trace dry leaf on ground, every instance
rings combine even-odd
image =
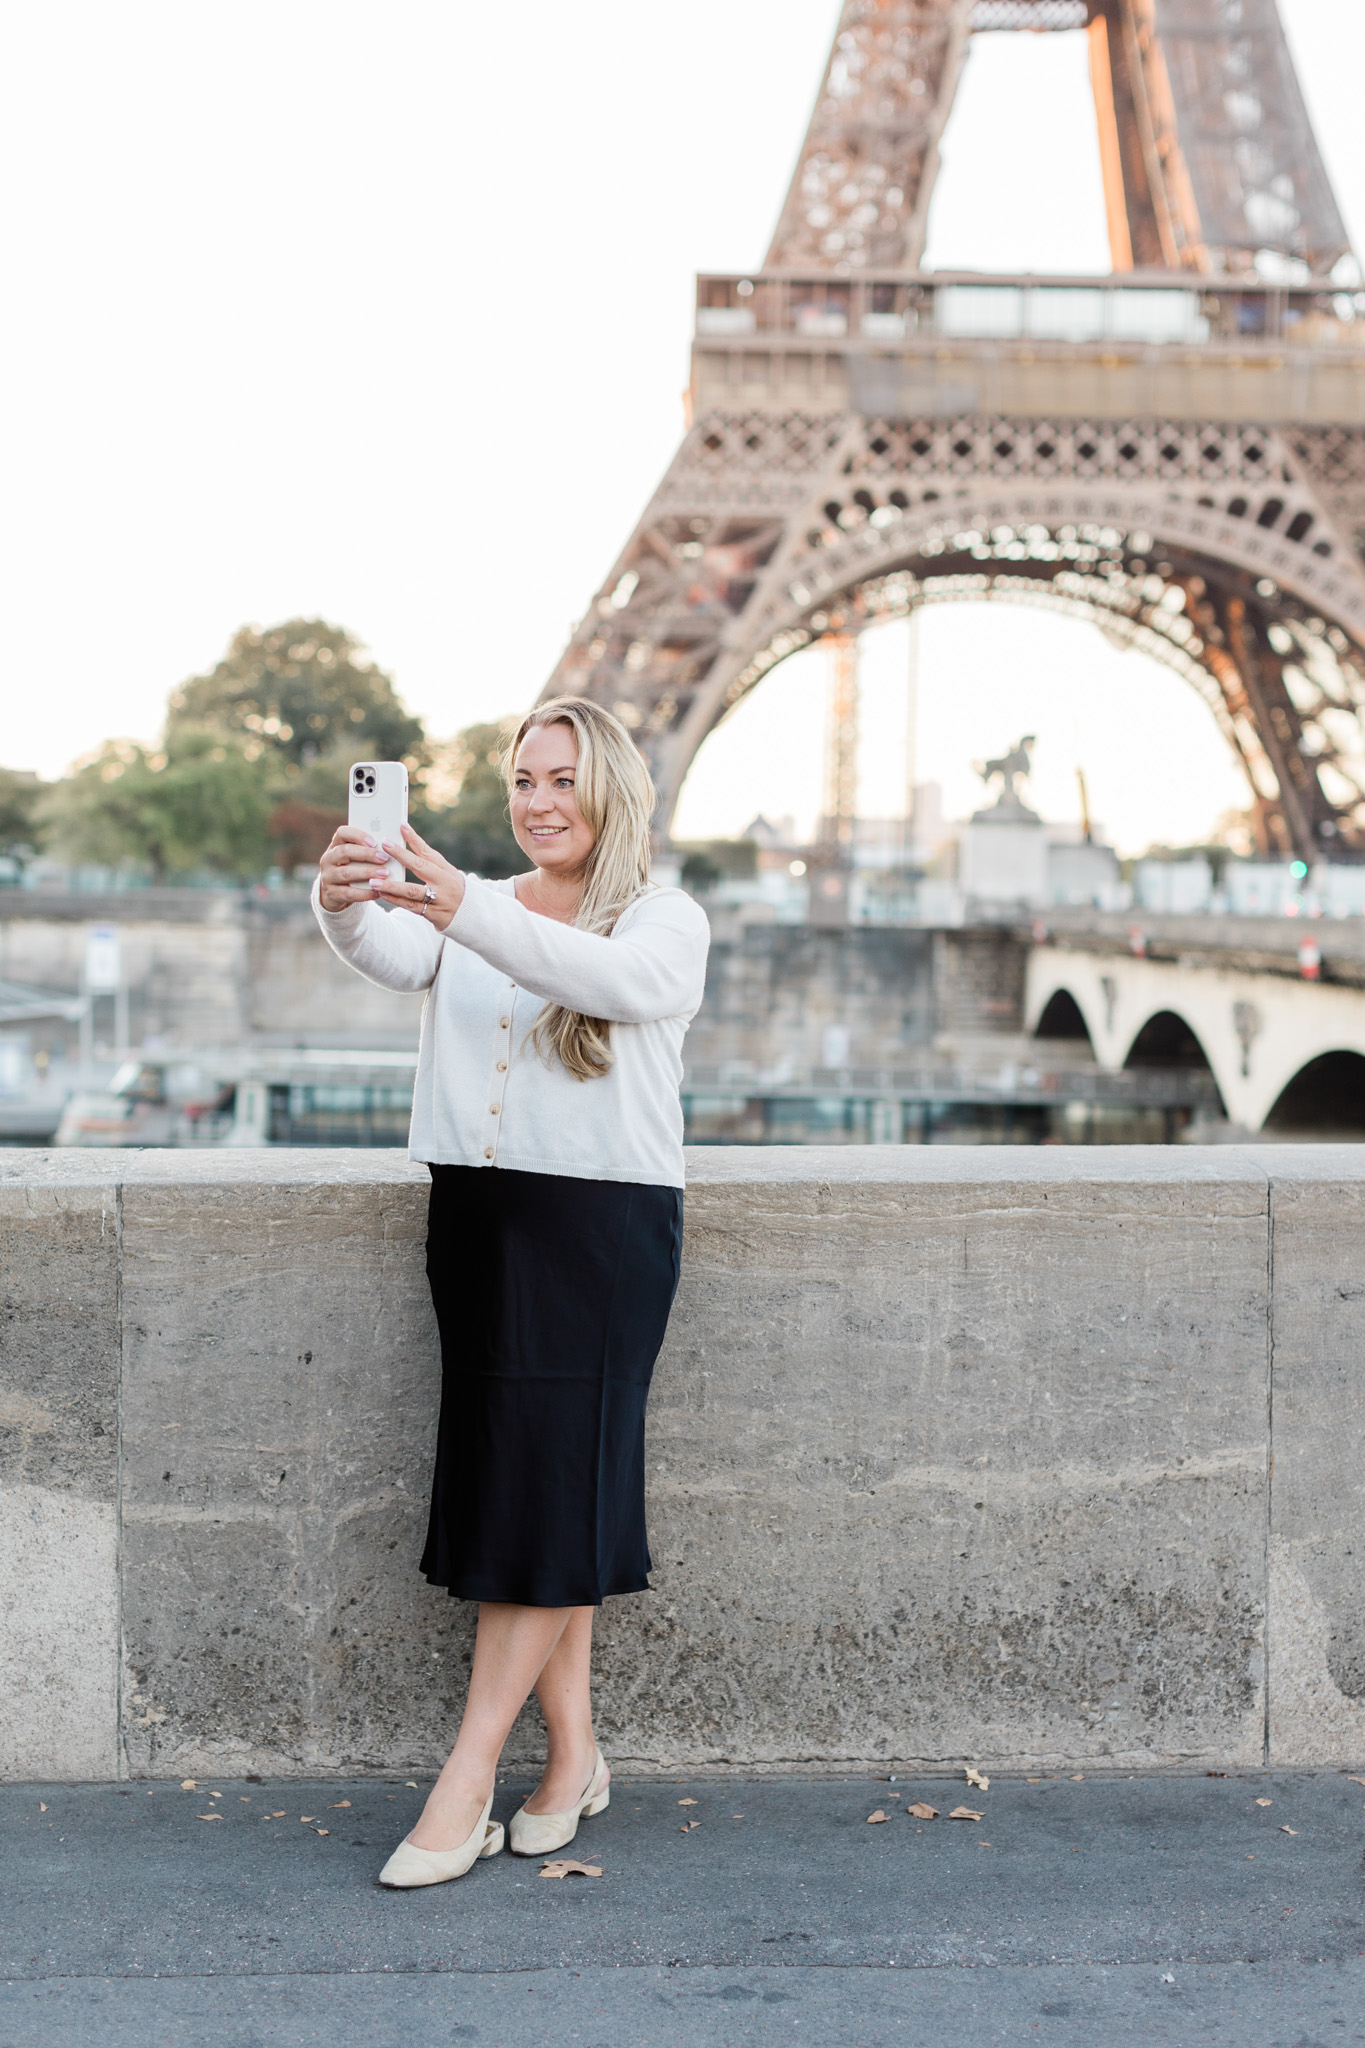
[[[1258,1807],[1267,1808],[1274,1804],[1270,1798],[1258,1797],[1255,1802]]]
[[[685,1797],[677,1801],[677,1804],[681,1806],[695,1806],[698,1802],[693,1798],[689,1797]]]
[[[687,1833],[700,1828],[702,1824],[700,1821],[690,1821],[682,1824],[680,1828],[680,1832]]]
[[[959,1806],[951,1811],[948,1817],[955,1820],[967,1820],[979,1823],[985,1817],[983,1812],[971,1809],[964,1806]]]
[[[267,1815],[264,1817],[271,1819],[286,1817],[286,1810],[280,1810]]]
[[[990,1783],[989,1777],[983,1774],[975,1767],[968,1766],[965,1770],[965,1781],[970,1785],[983,1791],[988,1790]]]
[[[906,1808],[907,1817],[925,1820],[937,1818],[939,1810],[923,1802],[916,1802]]]
[[[209,1821],[222,1818],[221,1814],[217,1812],[212,1812],[205,1814],[201,1814],[197,1816],[201,1821]]]
[[[418,1789],[417,1781],[405,1781],[405,1788],[414,1789]]]
[[[335,1802],[329,1810],[338,1810],[350,1807],[352,1803],[348,1800],[343,1800],[339,1802]]]
[[[198,1789],[196,1780],[191,1779],[187,1779],[181,1782],[181,1789],[186,1790],[191,1790]]]
[[[603,1874],[603,1867],[572,1860],[555,1859],[543,1864],[540,1873],[543,1878],[562,1879],[569,1875],[576,1874],[599,1879]]]
[[[320,1836],[327,1836],[330,1832],[329,1828],[319,1827],[314,1831]]]
[[[303,1824],[311,1824],[314,1820],[315,1817],[311,1816],[300,1816],[300,1819]]]
[[[1085,1774],[1081,1773],[1076,1774],[1072,1774],[1070,1782],[1083,1782],[1085,1778]]]
[[[1365,1785],[1365,1777],[1359,1776],[1348,1776],[1348,1782],[1354,1782],[1361,1785]]]
[[[46,1803],[40,1802],[40,1812],[46,1812],[48,1808]]]
[[[888,1816],[883,1809],[878,1808],[867,1817],[867,1825],[884,1823],[888,1821]]]
[[[1296,1835],[1298,1831],[1287,1825],[1283,1824],[1281,1826],[1281,1831],[1285,1832],[1291,1835]]]

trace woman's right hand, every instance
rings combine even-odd
[[[338,828],[319,862],[321,882],[320,897],[322,908],[330,912],[340,911],[355,903],[374,900],[375,893],[371,885],[373,877],[388,875],[388,858],[377,842],[360,827],[347,824]]]

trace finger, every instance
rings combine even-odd
[[[412,847],[428,858],[439,858],[434,851],[416,832],[410,824],[405,822],[401,829],[405,841]]]
[[[441,865],[441,857],[428,848],[422,851],[399,840],[399,842],[385,842],[385,849],[406,866],[417,872]]]

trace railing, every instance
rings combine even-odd
[[[1199,346],[1208,343],[1333,348],[1365,348],[1365,293],[1339,289],[1329,279],[1274,285],[1251,280],[1197,278],[1191,274],[1148,272],[1096,277],[985,276],[963,273],[799,277],[781,273],[711,274],[697,278],[696,334],[701,341],[796,340],[863,346],[929,339]]]

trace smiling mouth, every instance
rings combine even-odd
[[[537,828],[533,827],[529,829],[534,838],[546,838],[559,835],[569,829],[565,827],[545,828]]]

